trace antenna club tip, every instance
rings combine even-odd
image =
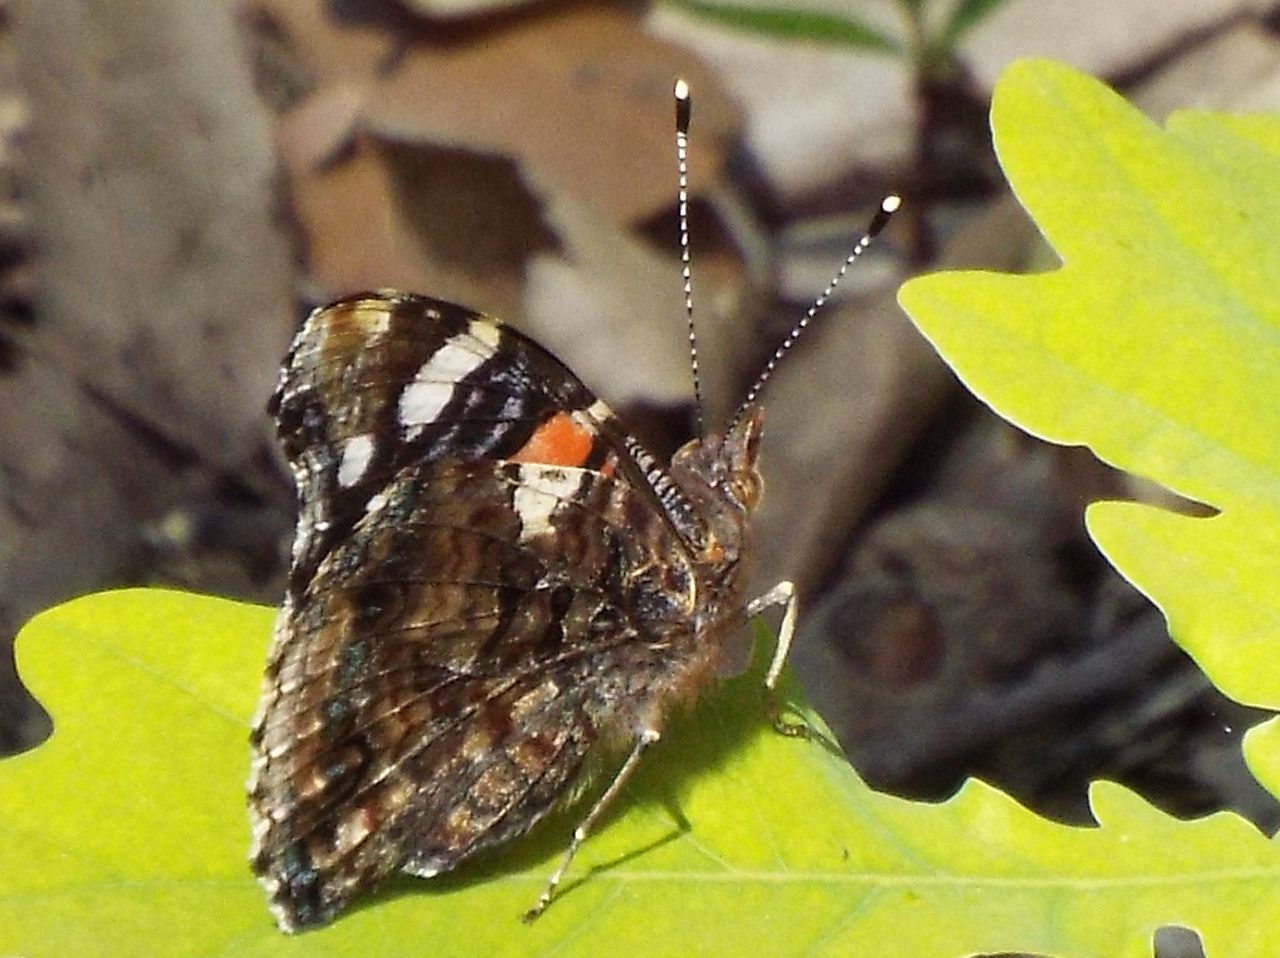
[[[893,214],[900,208],[902,200],[900,196],[895,194],[889,194],[882,200],[881,207],[882,211],[886,214]]]
[[[689,84],[684,79],[677,79],[674,88],[674,92],[676,107],[676,121],[677,133],[681,135],[687,135],[689,129],[691,116],[691,100]]]

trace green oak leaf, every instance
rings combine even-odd
[[[1163,610],[1172,634],[1223,691],[1244,703],[1280,708],[1280,600],[1280,298],[1280,118],[1180,112],[1158,127],[1100,84],[1054,63],[1026,61],[1011,67],[997,87],[991,120],[1000,161],[1014,190],[1064,264],[1034,277],[954,272],[915,279],[902,288],[900,302],[966,384],[996,411],[1035,435],[1060,444],[1086,444],[1108,462],[1220,510],[1213,518],[1191,517],[1132,503],[1098,502],[1088,509],[1089,531],[1114,564]],[[1280,732],[1272,721],[1249,734],[1245,751],[1254,772],[1271,792],[1280,796]]]
[[[1091,797],[1102,828],[1074,828],[1043,821],[987,786],[972,781],[948,803],[932,807],[868,791],[841,757],[820,742],[780,737],[764,719],[760,654],[751,672],[718,686],[651,751],[612,815],[583,846],[561,895],[533,926],[519,921],[557,860],[577,814],[571,809],[490,859],[433,880],[397,879],[327,927],[290,937],[277,932],[245,860],[249,841],[243,791],[248,765],[247,733],[270,629],[272,610],[180,593],[138,590],[88,596],[33,619],[18,640],[20,672],[55,720],[52,739],[30,752],[0,762],[0,955],[29,958],[95,956],[434,955],[848,956],[927,958],[1016,949],[1084,956],[1148,955],[1152,930],[1166,922],[1193,924],[1243,958],[1270,953],[1269,940],[1279,919],[1280,863],[1269,841],[1231,814],[1179,823],[1114,785],[1096,785]]]

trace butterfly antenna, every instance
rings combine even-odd
[[[701,394],[698,355],[693,310],[689,233],[688,198],[688,166],[687,161],[688,133],[691,117],[691,100],[689,84],[682,79],[677,79],[674,88],[676,112],[676,152],[678,176],[678,196],[679,242],[682,267],[682,276],[696,412],[696,435],[701,437],[703,433],[703,407]]]
[[[792,348],[799,336],[830,297],[856,259],[860,257],[874,239],[884,228],[893,214],[901,206],[901,198],[893,193],[884,198],[865,231],[855,244],[832,279],[774,352],[739,406],[725,433],[733,431],[750,405],[756,400],[769,380],[782,357]]]

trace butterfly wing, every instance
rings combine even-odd
[[[624,736],[656,689],[634,689],[635,678],[662,674],[664,649],[692,633],[693,566],[611,415],[551,354],[492,321],[433,299],[373,296],[350,299],[313,314],[291,349],[276,399],[281,439],[299,482],[300,518],[289,590],[278,623],[253,736],[255,756],[250,792],[255,868],[268,888],[281,926],[291,929],[329,919],[358,891],[397,868],[428,876],[447,869],[470,853],[524,831],[561,797],[596,743]]]

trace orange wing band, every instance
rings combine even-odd
[[[568,413],[561,412],[553,416],[541,425],[524,445],[510,457],[510,461],[574,467],[582,467],[587,461],[594,443],[594,435],[589,429],[578,422]]]

